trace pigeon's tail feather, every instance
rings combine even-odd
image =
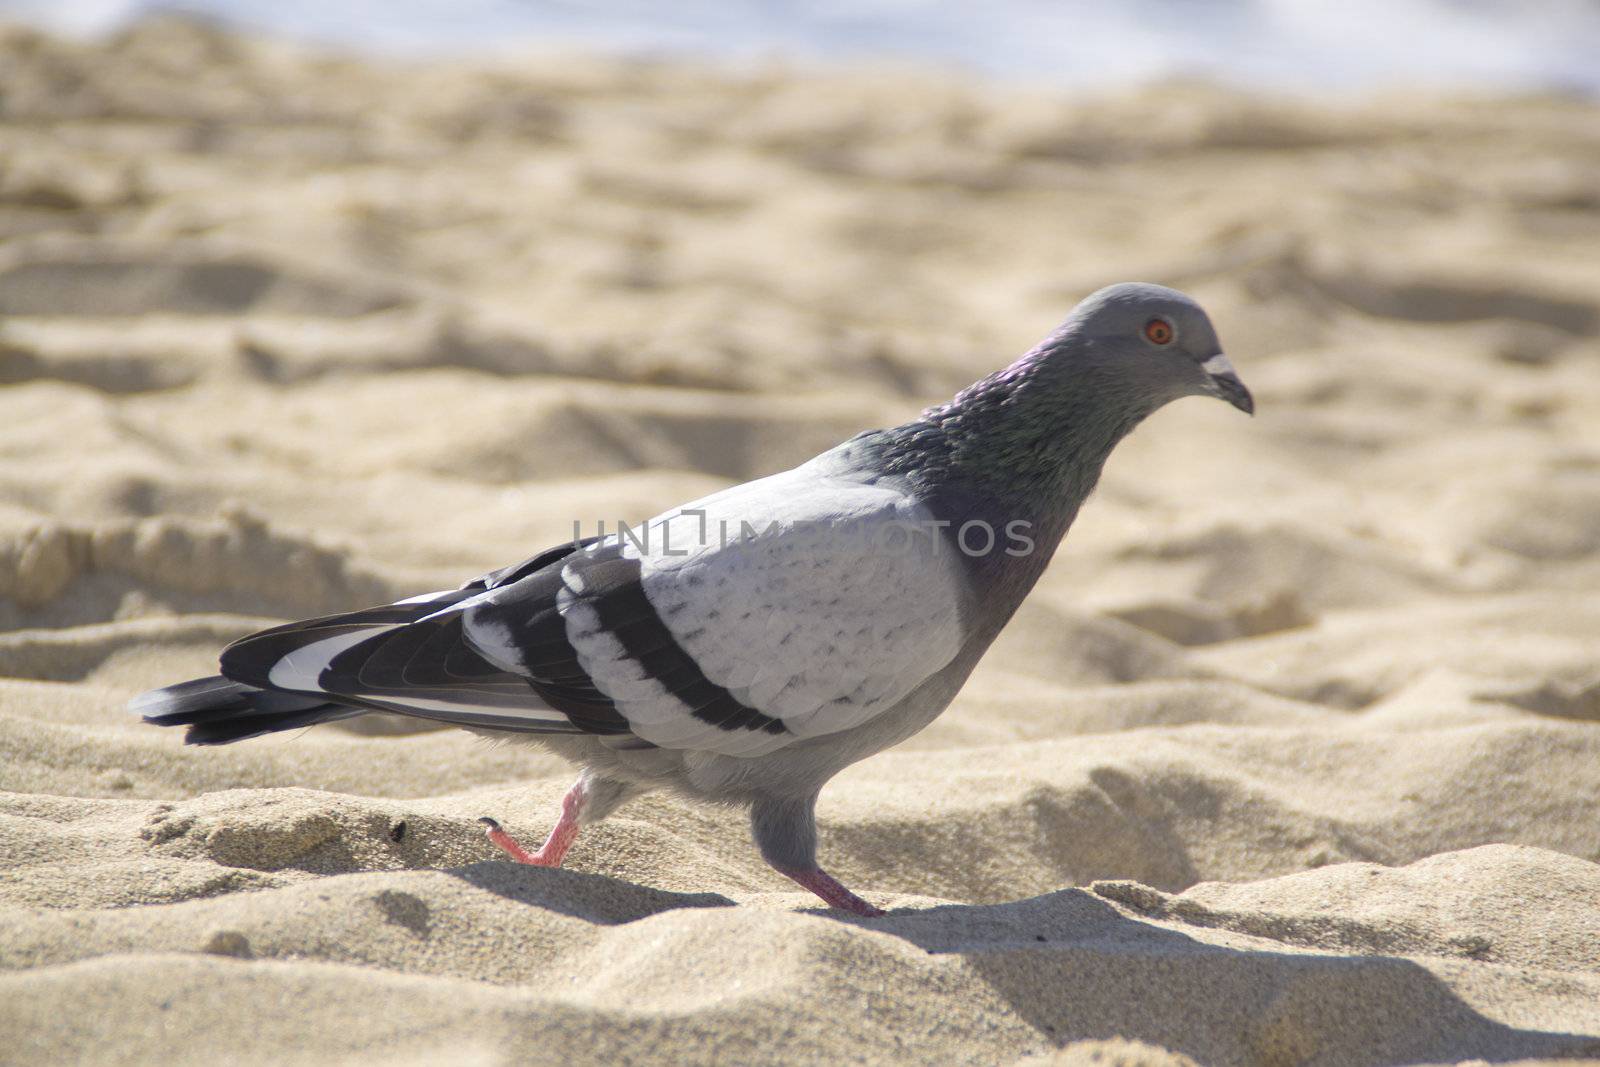
[[[523,733],[585,733],[571,715],[548,704],[523,676],[506,672],[480,656],[465,633],[460,605],[481,591],[461,589],[350,613],[281,626],[241,638],[223,650],[219,661],[223,676],[243,685],[331,703],[476,728]],[[604,721],[588,732],[619,732]]]
[[[128,709],[154,725],[188,727],[185,744],[219,745],[276,732],[352,717],[365,713],[368,709],[331,703],[316,696],[265,690],[215,675],[145,692],[131,702]]]
[[[482,658],[465,633],[460,607],[484,592],[495,575],[459,589],[437,592],[373,608],[287,624],[244,636],[223,650],[220,659],[221,676],[194,680],[142,694],[129,708],[156,725],[187,726],[186,744],[220,744],[374,712],[396,714],[473,728],[518,733],[626,733],[624,720],[609,706],[569,700],[560,711],[545,701],[525,676],[509,673]],[[545,558],[537,557],[504,573],[512,578]]]

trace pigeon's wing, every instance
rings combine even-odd
[[[885,711],[951,661],[962,644],[968,594],[964,569],[949,542],[920,503],[894,488],[833,478],[802,468],[727,490],[584,548],[458,605],[465,640],[486,659],[509,674],[525,677],[551,703],[601,695],[635,735],[658,746],[742,755],[760,755],[798,740],[850,729]]]

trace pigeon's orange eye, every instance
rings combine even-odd
[[[1151,342],[1158,345],[1165,345],[1171,342],[1174,336],[1174,331],[1171,325],[1166,320],[1159,318],[1153,318],[1144,325],[1144,335]]]

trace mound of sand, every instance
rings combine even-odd
[[[154,21],[94,46],[4,30],[0,38],[0,854],[0,1060],[23,1063],[663,1063],[1383,1064],[1600,1058],[1600,373],[1600,109],[1576,100],[1389,98],[1325,109],[1180,84],[1090,101],[908,73],[733,70],[564,56],[415,67],[331,57],[177,21]],[[1134,277],[1181,285],[1204,300],[1259,403],[1257,420],[1199,401],[1164,411],[1123,446],[1050,573],[948,714],[906,745],[841,774],[820,806],[827,865],[892,915],[842,920],[762,866],[737,815],[648,796],[583,837],[559,872],[501,863],[474,820],[492,813],[525,839],[545,829],[571,771],[537,750],[363,721],[200,752],[122,711],[134,691],[210,671],[220,644],[275,619],[330,612],[450,584],[548,545],[794,463],[862,428],[897,421],[1012,357],[1092,287]]]

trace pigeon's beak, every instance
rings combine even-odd
[[[1218,352],[1202,362],[1201,366],[1208,376],[1207,388],[1210,393],[1249,415],[1253,415],[1254,405],[1251,393],[1238,376],[1225,354]]]

